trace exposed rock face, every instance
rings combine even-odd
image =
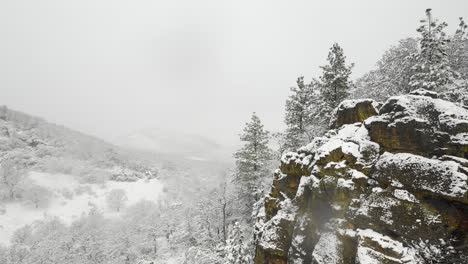
[[[360,100],[346,100],[341,103],[340,104],[335,111],[334,116],[331,120],[330,124],[331,128],[337,128],[345,124],[352,124],[357,122],[361,122],[372,116],[377,115],[378,112],[376,108],[377,104],[374,100],[368,99],[362,99]]]
[[[433,155],[440,156],[445,154],[465,157],[468,149],[467,141],[468,123],[468,112],[463,108],[441,99],[434,98],[433,92],[429,92],[425,93],[421,90],[416,90],[420,94],[428,94],[432,97],[427,96],[411,95],[392,97],[380,108],[378,116],[374,116],[365,120],[365,125],[369,132],[370,139],[380,145],[385,151],[394,152],[402,152],[411,153],[428,157],[432,157]]]
[[[438,99],[436,93],[420,90],[412,94],[391,98],[379,109],[379,113],[366,110],[367,119],[359,117],[362,109],[369,109],[374,104],[370,101],[355,101],[341,104],[351,107],[341,107],[337,110],[333,126],[341,126],[328,132],[323,137],[315,138],[313,142],[295,152],[286,153],[282,158],[280,169],[276,171],[271,192],[265,199],[265,214],[257,224],[257,239],[255,263],[344,263],[427,263],[430,259],[437,263],[468,263],[468,160],[464,159],[468,155],[467,138],[468,111],[451,103]]]

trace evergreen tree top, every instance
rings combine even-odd
[[[259,117],[254,112],[251,117],[250,122],[247,122],[244,128],[243,132],[240,136],[241,141],[245,142],[243,146],[233,155],[237,160],[238,165],[238,170],[245,171],[250,171],[252,170],[258,172],[263,165],[271,158],[271,151],[268,146],[269,138],[269,132],[265,130],[263,125]]]
[[[457,72],[451,69],[448,58],[448,45],[450,41],[444,30],[448,23],[440,22],[432,16],[431,9],[426,9],[426,18],[421,20],[421,24],[416,30],[421,34],[420,45],[420,49],[419,53],[413,55],[412,59],[416,62],[412,69],[413,74],[411,76],[409,85],[414,89],[424,88],[423,89],[431,90],[442,89],[443,86],[452,82],[454,78],[459,75]]]
[[[240,137],[241,141],[248,142],[263,142],[268,141],[268,131],[264,130],[264,127],[260,119],[255,112],[253,112],[251,118],[250,122],[247,122],[243,130],[244,133],[240,135]]]
[[[459,17],[459,26],[455,33],[455,38],[461,38],[459,39],[467,38],[468,36],[468,26],[465,22],[463,18],[464,17]]]
[[[320,67],[323,71],[322,76],[320,76],[321,85],[321,92],[326,103],[325,107],[328,109],[325,111],[330,111],[339,105],[338,104],[348,96],[348,92],[351,86],[350,77],[354,64],[346,65],[346,56],[344,56],[343,49],[336,42],[331,48],[327,58],[328,64]]]
[[[421,35],[421,39],[420,43],[421,49],[421,56],[431,63],[440,63],[446,56],[446,44],[450,41],[445,32],[444,31],[445,27],[447,27],[447,23],[443,22],[439,23],[439,21],[433,17],[431,13],[431,8],[426,11],[426,18],[421,20],[421,25],[417,30]]]
[[[351,64],[348,66],[346,66],[346,57],[344,54],[343,48],[337,43],[334,43],[332,47],[331,47],[327,57],[328,64],[320,67],[322,69],[326,72],[328,71],[332,71],[336,72],[343,71],[343,73],[350,73],[354,65],[355,64]],[[325,77],[323,76],[322,75],[321,79]]]

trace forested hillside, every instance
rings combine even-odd
[[[0,125],[1,137],[0,146],[1,150],[0,157],[2,161],[12,162],[18,170],[37,170],[55,173],[70,173],[82,177],[81,180],[89,182],[99,181],[98,177],[120,180],[134,180],[140,178],[157,176],[157,171],[152,171],[150,162],[145,162],[141,159],[132,158],[132,153],[108,143],[100,139],[77,132],[62,126],[49,123],[40,118],[9,109],[4,105],[0,109]]]

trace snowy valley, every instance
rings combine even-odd
[[[106,254],[105,258],[113,264],[128,258],[133,261],[156,260],[162,263],[177,263],[184,257],[186,248],[184,240],[196,234],[187,232],[187,226],[191,221],[196,229],[197,220],[185,216],[209,217],[192,210],[203,203],[208,206],[210,197],[218,197],[213,191],[220,187],[227,171],[227,162],[218,156],[216,160],[194,159],[195,149],[172,149],[171,153],[164,152],[156,143],[147,145],[152,149],[142,148],[137,144],[120,147],[48,122],[42,119],[3,107],[0,108],[0,129],[2,136],[0,140],[1,156],[4,161],[1,168],[0,244],[15,251],[14,255],[26,257],[28,263],[41,251],[23,256],[21,243],[33,243],[40,248],[50,242],[61,243],[56,239],[70,239],[87,247],[91,237],[100,234],[98,243],[73,257],[67,257],[67,261],[81,263],[92,254]],[[119,247],[125,247],[128,253],[113,255]],[[83,242],[77,242],[73,232],[81,232]],[[127,248],[124,241],[132,241],[133,249]],[[58,234],[41,231],[53,228]],[[107,225],[109,234],[100,233]],[[219,201],[210,204],[214,210]],[[135,231],[126,229],[134,224]],[[43,261],[54,257],[39,257]],[[124,237],[120,231],[130,232]],[[72,231],[76,228],[85,228],[80,231]],[[86,226],[96,224],[95,229]],[[138,256],[147,251],[144,258]],[[19,261],[12,257],[9,261]],[[96,255],[91,258],[102,258]],[[58,254],[52,246],[51,250]]]

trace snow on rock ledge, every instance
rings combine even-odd
[[[451,199],[463,202],[468,204],[468,182],[467,169],[454,161],[442,161],[423,157],[406,153],[400,153],[394,154],[388,153],[384,153],[375,166],[375,173],[372,174],[372,178],[376,180],[383,185],[389,185],[392,180],[400,182],[406,190],[420,194],[430,195],[434,197],[442,197],[446,199]]]
[[[437,98],[439,97],[437,93],[433,91],[429,91],[424,89],[418,89],[409,93],[410,95],[427,96],[425,97]]]
[[[420,263],[424,261],[417,257],[415,250],[411,248],[404,247],[402,243],[391,238],[369,229],[362,230],[358,229],[357,233],[358,239],[358,246],[357,250],[356,263],[362,264],[397,263]],[[379,248],[382,250],[376,250],[373,248]],[[386,252],[384,254],[380,251]]]

